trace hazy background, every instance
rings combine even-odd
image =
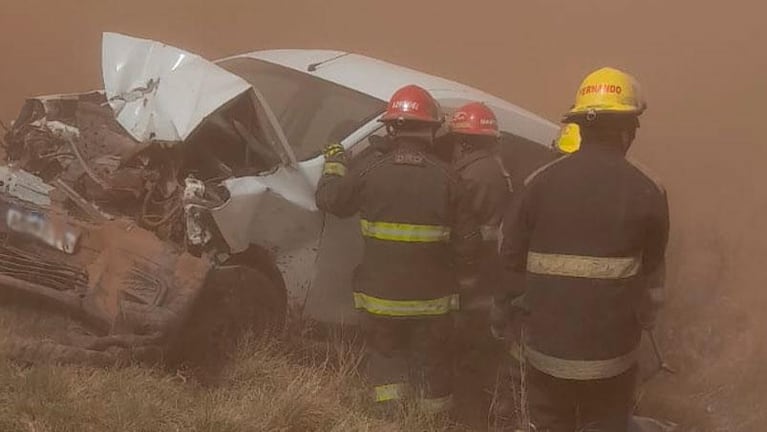
[[[672,212],[670,303],[660,330],[663,345],[682,374],[651,383],[641,405],[656,412],[696,419],[702,430],[761,430],[765,420],[766,392],[767,296],[767,217],[766,173],[763,164],[767,154],[763,121],[767,96],[767,31],[764,24],[767,8],[761,1],[616,0],[612,1],[445,1],[285,0],[281,1],[225,0],[214,1],[0,0],[0,120],[12,120],[25,96],[100,88],[100,32],[113,31],[160,40],[212,58],[266,48],[329,48],[354,51],[464,82],[498,95],[555,121],[571,103],[578,83],[591,70],[608,64],[634,73],[644,88],[649,103],[633,154],[661,178],[669,190]]]

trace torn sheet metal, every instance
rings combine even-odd
[[[60,121],[46,121],[44,118],[31,123],[32,126],[47,130],[55,137],[64,140],[71,140],[78,139],[80,135],[79,129],[73,126],[68,125]]]
[[[152,140],[171,141],[184,141],[204,119],[223,105],[252,88],[245,80],[194,54],[154,41],[136,38],[114,33],[104,33],[102,45],[102,70],[106,95],[118,121],[132,137],[141,142]]]
[[[50,206],[51,202],[49,193],[54,188],[46,183],[40,178],[23,170],[13,168],[7,165],[5,166],[0,166],[0,192],[10,195],[21,200],[45,207]]]

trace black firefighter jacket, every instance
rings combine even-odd
[[[389,152],[376,154],[371,158],[351,167],[344,175],[326,171],[319,182],[316,199],[319,208],[340,217],[347,217],[359,213],[364,245],[363,259],[355,273],[355,306],[374,314],[400,317],[444,314],[457,308],[457,280],[460,272],[472,272],[480,244],[479,226],[468,212],[462,210],[468,197],[460,190],[460,184],[447,165],[426,151],[428,144],[412,139],[398,138]]]
[[[625,158],[623,153],[607,144],[584,143],[580,151],[556,160],[531,175],[521,193],[516,197],[505,220],[502,256],[510,298],[523,294],[528,311],[525,349],[528,360],[536,368],[551,375],[568,379],[598,379],[618,375],[634,365],[642,330],[637,316],[663,286],[664,258],[669,228],[669,216],[666,194],[662,187]]]
[[[495,295],[500,288],[501,278],[501,269],[498,254],[499,229],[512,192],[511,179],[500,158],[495,153],[488,149],[477,149],[469,152],[458,158],[453,165],[468,197],[466,204],[471,212],[481,225],[481,231],[483,242],[478,265],[480,269],[481,279],[478,295]]]

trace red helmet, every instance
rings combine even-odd
[[[381,122],[407,121],[414,121],[432,123],[438,124],[442,122],[439,103],[424,89],[415,85],[408,85],[397,90],[392,96],[389,102],[385,113],[380,119]]]
[[[458,134],[477,135],[499,137],[499,130],[496,116],[491,109],[484,104],[479,102],[474,102],[461,106],[453,115],[450,122],[450,131]]]

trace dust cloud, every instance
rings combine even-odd
[[[22,1],[0,0],[0,118],[7,122],[15,116],[24,96],[87,90],[100,87],[100,32],[115,31],[164,41],[213,58],[265,48],[331,48],[358,52],[465,82],[501,96],[555,121],[568,106],[580,79],[592,69],[607,65],[628,69],[640,80],[650,103],[632,155],[657,174],[668,188],[672,208],[671,271],[669,278],[669,305],[658,335],[681,374],[658,379],[646,386],[641,407],[685,422],[692,431],[760,431],[767,417],[767,373],[763,366],[767,336],[767,274],[763,262],[767,254],[767,177],[763,119],[767,95],[767,31],[763,23],[767,7],[762,1],[701,1],[631,0],[563,2],[491,0],[481,2],[302,0],[259,2],[248,0],[136,0]]]

